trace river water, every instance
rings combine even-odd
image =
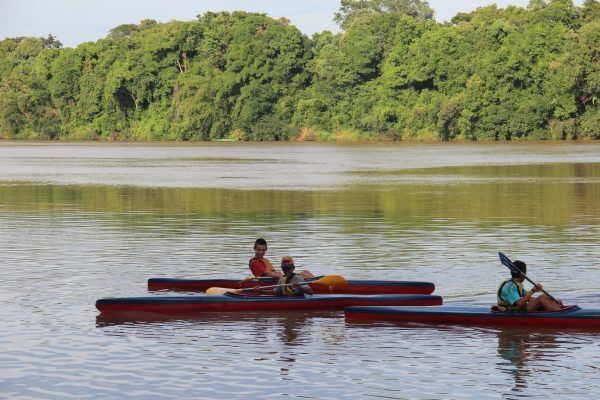
[[[528,262],[530,275],[565,302],[600,309],[600,143],[351,144],[264,144],[234,143],[189,145],[87,144],[0,142],[0,304],[0,398],[14,399],[103,398],[154,399],[263,399],[274,398],[331,399],[568,398],[592,399],[599,391],[600,332],[415,325],[357,324],[345,321],[341,312],[269,312],[142,320],[108,320],[99,316],[94,306],[96,298],[167,294],[146,291],[146,280],[151,277],[245,277],[254,239],[264,236],[269,242],[268,257],[275,261],[287,254],[313,272],[361,279],[431,280],[447,304],[484,305],[494,303],[497,286],[508,274],[497,258],[498,250]]]

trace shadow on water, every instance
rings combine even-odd
[[[514,380],[514,385],[510,392],[517,394],[526,390],[528,386],[528,380],[531,375],[531,362],[548,355],[550,350],[557,349],[562,345],[557,340],[562,333],[548,331],[541,331],[504,329],[497,332],[498,342],[497,352],[502,361],[499,365],[502,372],[505,373]]]
[[[322,324],[331,328],[333,320],[342,321],[344,312],[328,310],[305,312],[296,311],[260,312],[212,313],[200,313],[171,315],[149,314],[101,314],[96,317],[96,327],[105,330],[108,336],[141,336],[156,335],[162,342],[177,341],[187,331],[189,335],[200,337],[208,334],[212,338],[216,331],[223,338],[217,341],[211,339],[212,344],[206,351],[219,355],[224,347],[231,347],[230,351],[251,363],[276,362],[280,378],[284,380],[291,380],[295,366],[299,360],[313,346],[315,329],[320,332],[319,337],[336,335],[329,328],[321,329]],[[335,341],[333,336],[331,341]]]
[[[294,311],[281,311],[264,313],[264,311],[223,313],[214,312],[175,314],[129,313],[99,314],[96,318],[96,327],[101,329],[113,327],[128,328],[140,328],[162,326],[171,324],[184,325],[188,328],[200,328],[204,327],[216,329],[220,327],[243,326],[244,328],[257,331],[266,326],[278,328],[279,333],[278,337],[284,345],[297,345],[306,326],[318,319],[334,319],[341,320],[344,312],[337,310],[309,311],[308,312]]]
[[[558,366],[562,359],[572,357],[572,353],[585,344],[597,340],[598,332],[585,332],[581,329],[564,329],[557,331],[550,328],[538,329],[512,328],[514,329],[503,329],[496,332],[498,342],[497,353],[501,360],[498,365],[501,371],[514,380],[514,384],[509,393],[516,398],[527,392],[530,381],[536,379],[535,375],[546,374],[549,379],[560,374]]]
[[[531,382],[538,382],[540,374],[546,375],[547,379],[559,379],[560,371],[577,350],[584,347],[597,340],[599,332],[586,330],[582,328],[563,328],[557,329],[549,327],[501,327],[484,325],[472,327],[455,325],[426,324],[401,321],[368,321],[346,320],[346,329],[367,330],[360,335],[367,335],[374,330],[391,332],[396,337],[403,337],[407,339],[426,338],[430,346],[445,349],[452,353],[457,350],[453,347],[459,347],[458,351],[468,358],[470,353],[480,353],[482,349],[493,350],[490,344],[497,343],[495,353],[496,357],[495,370],[499,376],[505,376],[512,384],[510,388],[506,387],[503,391],[503,398],[518,398],[527,393]]]

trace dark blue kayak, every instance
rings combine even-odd
[[[160,296],[112,298],[100,299],[96,301],[96,308],[103,313],[116,312],[133,312],[168,313],[250,311],[268,312],[272,310],[295,310],[342,309],[349,306],[366,305],[405,305],[410,306],[437,305],[442,304],[442,297],[423,294],[387,294],[377,295],[317,294],[305,297],[287,296],[260,296],[252,295],[248,296],[230,293],[220,295],[184,296]]]
[[[600,309],[582,309],[575,305],[570,306],[564,306],[561,310],[552,312],[501,312],[492,307],[467,307],[447,306],[425,307],[379,306],[372,307],[368,306],[349,307],[344,310],[347,320],[366,321],[395,321],[440,324],[485,325],[554,327],[593,329],[600,329]]]
[[[303,297],[289,296],[271,296],[243,295],[227,293],[220,295],[183,296],[157,296],[122,298],[108,298],[96,300],[96,308],[103,313],[119,312],[172,313],[207,312],[256,311],[268,312],[278,310],[336,309],[342,309],[349,306],[360,305],[438,305],[442,304],[441,296],[425,295],[316,295]]]

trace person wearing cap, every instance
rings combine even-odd
[[[294,264],[294,259],[290,256],[283,256],[281,260],[281,267],[285,264]],[[306,279],[316,277],[308,270],[302,270],[297,273],[300,275],[304,278]]]
[[[313,290],[306,282],[303,276],[294,272],[295,266],[293,260],[289,255],[282,258],[281,269],[283,273],[283,277],[279,279],[278,285],[292,285],[290,286],[281,286],[270,289],[262,289],[258,286],[254,288],[260,292],[267,292],[272,293],[278,296],[304,296],[305,294],[312,295]]]
[[[539,283],[530,290],[526,292],[523,285],[527,268],[523,261],[516,260],[513,263],[523,274],[516,271],[511,271],[511,278],[502,282],[498,289],[497,295],[498,307],[499,311],[525,312],[538,311],[556,311],[560,309],[561,305],[556,303],[545,294],[543,294],[533,299],[533,294],[543,289],[542,285]]]

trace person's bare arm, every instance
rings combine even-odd
[[[539,291],[543,287],[539,284],[535,286],[522,297],[517,302],[516,300],[515,305],[520,306],[522,306],[528,303],[531,299],[534,293]]]
[[[313,290],[309,285],[304,279],[302,276],[298,275],[297,274],[298,278],[296,282],[292,284],[292,286],[295,290],[299,290],[303,293],[305,294],[312,295],[314,294]]]

